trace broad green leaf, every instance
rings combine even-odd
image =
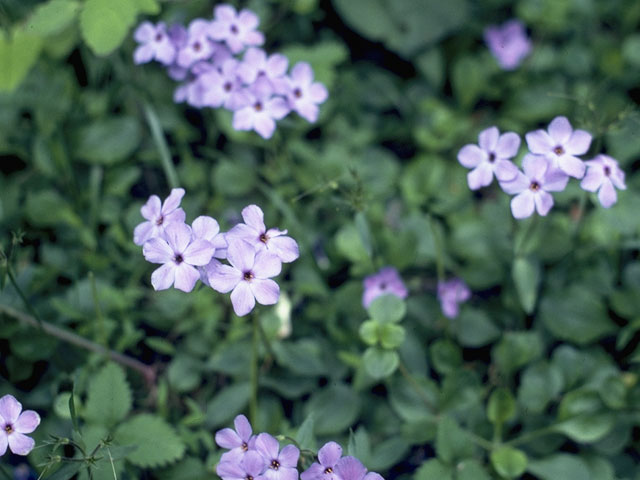
[[[171,464],[182,458],[186,448],[181,438],[172,427],[161,418],[150,414],[140,414],[120,425],[115,432],[114,438],[117,443],[123,446],[138,446],[135,450],[128,454],[127,458],[132,464],[144,468],[154,468]]]
[[[599,392],[602,399],[607,406],[612,409],[623,409],[627,403],[626,397],[627,395],[627,389],[623,379],[619,376],[614,374],[610,376],[603,382]]]
[[[80,9],[80,2],[77,0],[50,0],[36,8],[32,15],[26,20],[26,26],[32,34],[42,37],[58,34],[72,23],[76,18]]]
[[[379,339],[379,335],[378,332],[380,324],[374,320],[369,320],[362,323],[360,327],[359,332],[361,338],[367,345],[373,346],[377,344]]]
[[[502,424],[512,418],[516,412],[516,405],[515,400],[511,392],[505,388],[498,388],[492,392],[487,405],[487,418],[494,424]]]
[[[347,429],[357,420],[361,408],[360,401],[358,394],[345,384],[336,384],[330,387],[320,390],[313,394],[309,401],[306,404],[304,409],[305,415],[316,412],[315,434],[319,436],[326,435],[333,435],[344,432]]]
[[[371,457],[371,446],[368,433],[365,427],[359,426],[355,432],[351,429],[346,454],[360,459],[366,465]]]
[[[370,376],[376,379],[381,379],[389,376],[396,370],[399,364],[399,357],[398,352],[386,350],[376,347],[370,347],[364,352],[363,359],[365,369]]]
[[[155,15],[159,13],[161,9],[160,5],[157,0],[132,0],[138,12],[151,15]]]
[[[490,70],[487,62],[480,58],[473,56],[463,56],[456,60],[453,66],[452,77],[452,83],[455,95],[460,105],[464,108],[471,108],[480,95],[485,89],[489,79]]]
[[[399,347],[403,342],[405,338],[405,329],[399,325],[386,323],[381,325],[379,329],[379,337],[381,346],[386,349],[394,349]]]
[[[544,411],[552,400],[560,394],[564,385],[564,379],[561,370],[554,365],[544,362],[529,365],[522,375],[520,385],[518,391],[518,403],[525,409],[533,413],[540,413]]]
[[[346,258],[355,263],[360,263],[369,262],[370,257],[366,247],[363,243],[360,235],[354,224],[346,224],[338,231],[335,237],[336,246],[340,253]]]
[[[392,437],[378,444],[374,447],[366,465],[370,470],[379,471],[387,470],[404,459],[409,450],[409,445],[406,439],[399,437]]]
[[[185,354],[179,354],[174,357],[169,366],[168,371],[168,379],[171,386],[178,392],[187,392],[196,388],[200,383],[202,378],[201,372],[202,368],[201,362],[190,356]]]
[[[462,354],[459,347],[454,343],[448,340],[436,340],[431,346],[429,350],[430,351],[431,361],[435,370],[439,373],[444,374],[450,373],[462,364]]]
[[[459,342],[462,346],[475,348],[484,346],[490,343],[499,337],[501,332],[490,319],[488,314],[483,310],[470,308],[463,308],[460,314],[454,323],[455,332]]]
[[[142,139],[142,130],[137,119],[130,116],[114,116],[90,124],[78,130],[75,135],[75,152],[78,157],[90,163],[105,165],[110,165],[129,158]]]
[[[17,87],[27,74],[38,58],[42,47],[42,39],[21,27],[15,27],[9,35],[5,30],[0,29],[0,91],[12,91]]]
[[[52,474],[47,476],[47,480],[68,480],[75,476],[85,465],[81,462],[70,462],[61,464],[61,467]]]
[[[80,26],[82,37],[94,53],[99,56],[108,55],[121,45],[127,35],[136,18],[136,5],[128,0],[87,0],[84,4],[80,17]]]
[[[373,252],[372,248],[372,244],[371,233],[366,215],[362,212],[358,212],[355,216],[354,223],[359,234],[362,244],[367,252],[367,253],[370,258]]]
[[[132,394],[123,369],[115,363],[108,363],[98,372],[89,384],[87,399],[84,411],[84,416],[87,421],[107,426],[111,426],[123,420],[128,414],[132,406]]]
[[[314,71],[314,80],[322,83],[331,91],[338,69],[338,65],[347,60],[349,53],[347,49],[343,43],[331,40],[316,43],[312,46],[304,46],[290,45],[282,49],[281,53],[288,57],[291,68],[299,61],[308,62],[312,67]]]
[[[537,460],[530,460],[526,470],[537,476],[542,480],[591,480],[589,469],[583,460],[574,455],[563,453],[559,453]]]
[[[316,450],[315,440],[314,433],[315,417],[315,413],[311,412],[305,419],[298,429],[295,438],[297,445],[302,449],[308,449],[314,451]]]
[[[482,464],[478,460],[472,459],[466,459],[457,463],[456,467],[457,473],[456,480],[491,480],[491,478]]]
[[[225,160],[219,161],[213,169],[211,177],[214,190],[230,196],[242,196],[247,194],[254,190],[257,180],[256,173],[256,166],[252,160],[239,159],[233,162]]]
[[[451,463],[455,460],[466,458],[473,455],[473,445],[467,435],[453,418],[447,415],[441,417],[437,430],[435,447],[438,458],[447,463]]]
[[[375,298],[367,310],[371,317],[381,323],[399,322],[406,315],[406,305],[404,301],[395,295],[390,294],[386,294]]]
[[[250,387],[248,382],[243,382],[234,384],[225,388],[214,396],[207,404],[206,412],[206,425],[210,428],[220,427],[224,425],[243,410],[249,401]]]
[[[542,341],[538,332],[511,332],[505,333],[499,343],[492,349],[492,357],[502,371],[509,374],[514,372],[541,355],[543,350]]]
[[[453,467],[445,463],[438,459],[430,459],[425,462],[419,467],[414,476],[414,480],[453,480]]]
[[[555,430],[566,435],[574,441],[582,443],[592,443],[602,438],[612,430],[615,424],[615,419],[611,414],[605,413],[594,414],[588,413],[564,421],[553,428]]]
[[[514,448],[505,446],[492,451],[490,457],[492,465],[502,477],[510,478],[516,478],[523,474],[527,467],[528,458],[523,451]]]
[[[533,258],[527,257],[520,257],[515,259],[512,268],[512,277],[515,284],[518,295],[522,308],[527,314],[531,314],[534,310],[538,294],[538,289],[541,277],[541,269],[540,262]]]

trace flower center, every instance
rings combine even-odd
[[[329,474],[333,473],[333,469],[331,467],[327,467],[324,471],[325,474]]]
[[[162,41],[163,37],[162,33],[158,33],[155,37],[155,41],[158,42]]]
[[[539,183],[535,181],[534,181],[532,182],[531,183],[529,189],[534,192],[535,192],[539,191],[541,187]]]
[[[236,35],[240,32],[239,31],[237,27],[235,24],[232,24],[230,28],[231,33],[235,35]]]
[[[559,145],[553,149],[553,152],[557,155],[563,155],[565,152],[563,147]]]
[[[302,96],[302,92],[300,88],[295,88],[293,92],[293,95],[297,98],[301,98]]]
[[[386,282],[382,282],[379,287],[382,291],[383,290],[387,288],[387,286]]]
[[[254,274],[250,271],[246,271],[243,276],[244,280],[249,281],[253,279],[254,278]]]
[[[490,152],[489,157],[488,159],[490,163],[493,163],[495,161],[496,157],[495,153],[494,152]]]
[[[270,467],[271,468],[275,470],[278,470],[280,466],[280,464],[276,459],[272,460]]]
[[[247,480],[253,480],[253,475],[252,477],[249,473],[245,478]]]
[[[267,244],[269,237],[265,234],[267,233],[264,233],[260,235],[259,239],[262,243]]]
[[[8,434],[12,433],[14,430],[12,425],[10,424],[6,424],[4,428],[5,432]]]
[[[247,450],[248,452],[248,444],[245,442],[243,442],[241,446],[242,450],[246,452]]]
[[[156,223],[157,226],[159,226],[163,224],[164,219],[162,215],[161,216],[157,218]]]
[[[184,259],[183,258],[181,254],[176,254],[174,258],[174,262],[178,264],[182,263]]]
[[[193,45],[193,50],[197,52],[199,52],[201,50],[202,46],[200,42],[195,42]]]
[[[611,172],[611,170],[609,166],[605,166],[604,169],[604,173],[606,176],[610,176]]]
[[[231,82],[227,82],[223,85],[223,89],[227,92],[230,92],[232,90],[232,86]]]
[[[257,101],[253,106],[253,107],[256,112],[260,112],[263,110],[263,106],[261,102],[259,101]]]

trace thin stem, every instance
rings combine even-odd
[[[173,164],[169,149],[160,124],[157,115],[155,111],[149,102],[145,101],[143,103],[143,107],[146,119],[150,129],[157,149],[159,153],[161,162],[167,181],[171,188],[175,188],[179,187],[179,181],[177,173]]]
[[[253,324],[252,355],[252,359],[250,369],[250,416],[253,427],[255,430],[257,428],[258,416],[258,373],[259,351],[259,344],[260,328],[258,315],[254,313],[252,316]]]
[[[444,260],[443,262],[444,255],[444,251],[441,239],[434,220],[432,216],[428,215],[431,232],[434,240],[434,244],[436,252],[436,269],[437,273],[438,283],[444,282],[445,277]]]
[[[407,381],[412,388],[421,398],[425,404],[432,414],[436,414],[437,413],[436,409],[431,400],[425,393],[423,389],[413,377],[401,360],[399,363],[399,371]]]
[[[11,265],[7,259],[6,267],[7,273],[10,280],[26,308],[28,312],[32,315],[37,323],[36,325],[43,329],[43,321],[26,297],[26,296],[20,287],[14,275]]]
[[[154,368],[126,355],[111,350],[60,327],[54,325],[45,321],[39,321],[35,318],[31,316],[18,311],[8,306],[0,305],[0,313],[7,315],[19,321],[24,324],[34,327],[40,327],[46,333],[63,341],[92,352],[103,355],[116,362],[122,365],[138,372],[142,375],[150,388],[154,385],[156,377]]]
[[[104,321],[99,301],[98,293],[95,278],[94,272],[89,272],[89,276],[91,287],[93,300],[95,308],[96,318],[96,328],[94,333],[94,337],[99,344],[104,345],[106,344],[106,335]]]

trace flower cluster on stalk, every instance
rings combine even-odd
[[[231,301],[236,315],[243,316],[252,311],[256,303],[272,305],[278,302],[280,292],[278,284],[272,278],[281,273],[281,264],[294,261],[299,255],[297,241],[286,235],[287,231],[274,228],[266,229],[262,210],[257,205],[249,205],[242,210],[243,221],[225,233],[221,232],[217,220],[208,216],[201,216],[195,219],[191,226],[185,223],[186,216],[184,211],[179,205],[185,193],[183,188],[174,188],[163,203],[156,195],[152,195],[141,209],[141,214],[146,220],[134,229],[134,243],[143,247],[143,255],[147,261],[162,265],[152,273],[151,282],[155,290],[164,290],[173,287],[186,292],[191,292],[199,279],[209,287],[221,293],[231,292]],[[225,259],[229,264],[222,263]]]
[[[243,415],[237,415],[234,421],[235,429],[225,428],[216,432],[215,441],[219,446],[227,450],[221,457],[216,469],[217,474],[224,480],[299,480],[369,480],[384,480],[378,473],[368,471],[358,459],[352,456],[342,456],[342,447],[335,442],[328,442],[318,451],[317,460],[300,474],[298,470],[299,449],[293,445],[286,445],[281,449],[278,440],[265,432],[254,435],[248,419]]]
[[[546,130],[540,129],[527,133],[525,137],[529,151],[522,160],[522,171],[510,160],[517,155],[520,144],[520,137],[513,132],[501,134],[496,126],[481,131],[478,144],[465,145],[458,153],[458,160],[464,167],[472,169],[467,175],[469,189],[476,190],[490,184],[495,176],[502,189],[507,193],[514,196],[510,203],[514,218],[521,219],[531,216],[535,211],[542,216],[547,215],[554,203],[552,192],[563,191],[571,177],[582,180],[580,185],[583,189],[593,192],[598,191],[599,202],[607,209],[617,202],[616,189],[626,189],[624,174],[616,160],[602,153],[588,161],[584,161],[578,157],[587,154],[593,137],[585,130],[574,130],[567,118],[561,115],[553,119]]]
[[[168,27],[163,21],[155,25],[147,21],[140,24],[133,35],[139,45],[134,53],[134,63],[141,64],[154,60],[166,66],[170,77],[181,82],[174,94],[175,102],[185,102],[197,108],[224,108],[233,112],[233,128],[237,130],[254,130],[265,139],[270,138],[274,133],[277,121],[294,111],[311,123],[317,120],[319,110],[318,106],[328,98],[328,92],[324,85],[314,81],[314,72],[307,62],[299,62],[287,73],[289,62],[285,56],[277,53],[269,55],[260,47],[264,42],[264,36],[258,29],[259,17],[247,8],[238,12],[232,5],[222,4],[215,7],[213,20],[195,19],[186,27],[177,24]]]

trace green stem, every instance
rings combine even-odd
[[[436,414],[437,413],[436,409],[431,400],[425,393],[424,391],[408,370],[401,360],[399,363],[399,370],[402,375],[407,381],[412,388],[420,397],[432,414]]]
[[[438,283],[442,283],[445,279],[444,258],[444,251],[441,239],[434,220],[432,216],[428,215],[431,232],[434,240],[434,244],[436,252],[436,269],[437,273]]]
[[[25,314],[5,305],[0,305],[0,314],[4,314],[15,319],[24,324],[34,327],[40,327],[44,332],[54,337],[88,351],[103,355],[112,360],[122,365],[138,372],[143,376],[150,388],[154,385],[156,377],[155,371],[152,367],[126,355],[108,349],[98,344],[86,339],[67,330]]]
[[[526,432],[508,441],[504,442],[504,445],[506,445],[514,447],[521,444],[526,443],[532,440],[537,438],[554,432],[555,425],[548,425],[529,432]]]
[[[149,102],[144,101],[143,106],[145,117],[152,134],[156,147],[158,150],[163,169],[168,183],[171,188],[175,188],[179,187],[179,182],[176,170],[173,164],[169,149],[160,124],[156,113],[152,106]]]
[[[11,282],[29,313],[36,319],[37,325],[43,328],[43,321],[33,307],[26,297],[24,293],[18,284],[13,272],[11,265],[7,259],[6,269],[8,276]]]
[[[97,342],[102,345],[106,345],[106,334],[104,320],[100,306],[97,288],[95,278],[94,272],[89,272],[89,276],[91,287],[96,316],[96,327],[94,333],[94,337]]]
[[[252,360],[250,370],[250,406],[249,404],[251,422],[254,429],[257,429],[258,417],[258,373],[259,351],[259,344],[260,328],[258,315],[254,313],[252,316],[253,324],[252,353]]]

